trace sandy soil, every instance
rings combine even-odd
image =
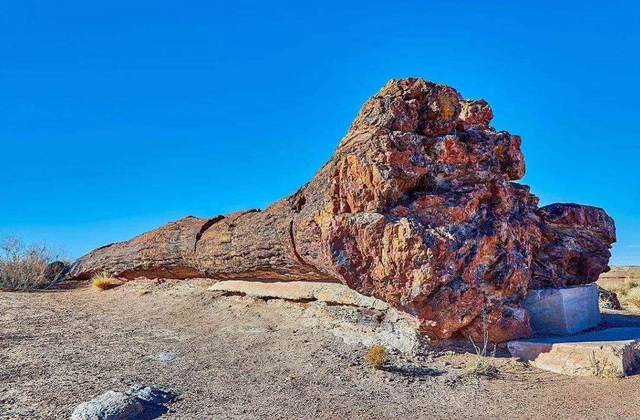
[[[206,291],[202,281],[175,283],[133,283],[101,293],[85,285],[74,289],[27,293],[0,293],[0,419],[66,419],[77,404],[109,390],[125,390],[130,383],[155,384],[164,386],[180,394],[162,419],[387,419],[406,418],[459,419],[640,419],[640,375],[621,379],[604,379],[565,377],[536,370],[510,358],[493,359],[501,374],[493,380],[468,376],[465,368],[475,362],[475,354],[434,353],[408,358],[396,354],[383,372],[373,370],[362,361],[366,348],[345,344],[320,325],[311,326],[301,321],[302,304],[273,300],[265,301],[236,296],[224,297]],[[156,356],[169,351],[177,357],[172,361],[161,361]]]

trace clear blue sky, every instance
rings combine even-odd
[[[11,234],[66,249],[72,258],[108,242],[122,240],[187,214],[205,216],[267,205],[305,183],[331,154],[364,100],[391,78],[419,76],[456,87],[467,98],[486,98],[495,109],[494,127],[522,135],[527,167],[525,180],[544,203],[575,202],[604,207],[617,221],[619,243],[614,247],[614,264],[640,264],[640,135],[637,126],[640,110],[640,7],[637,1],[495,2],[468,1],[320,2],[110,1],[106,2],[1,0],[0,13],[0,235]]]

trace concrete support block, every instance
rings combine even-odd
[[[522,302],[522,307],[529,311],[531,326],[535,334],[542,335],[571,335],[596,326],[600,321],[600,317],[597,286],[593,284],[583,286],[576,286],[564,288],[544,289],[538,289],[530,290],[526,297]]]

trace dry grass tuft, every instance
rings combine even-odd
[[[59,262],[54,263],[58,258],[46,246],[40,245],[26,246],[20,239],[13,237],[2,239],[0,246],[0,290],[15,291],[25,291],[46,288],[64,279],[65,271],[65,263]]]
[[[498,368],[494,365],[485,357],[478,357],[475,364],[471,366],[467,369],[468,374],[475,376],[481,376],[490,379],[494,379],[498,377],[499,373]]]
[[[373,345],[368,351],[365,356],[365,360],[369,365],[378,370],[382,368],[387,361],[388,357],[387,351],[385,347],[381,345]]]
[[[623,301],[628,304],[632,305],[639,309],[640,309],[640,286],[636,285],[627,291],[627,292],[623,297]]]
[[[487,317],[487,313],[485,308],[483,308],[482,315],[482,324],[483,338],[482,347],[479,347],[470,336],[471,343],[473,346],[476,353],[476,359],[475,364],[471,366],[467,369],[467,373],[476,377],[481,376],[490,379],[494,379],[498,377],[499,371],[497,367],[493,364],[491,358],[496,357],[495,356],[497,347],[494,343],[493,351],[489,357],[487,356],[488,352],[488,346],[489,342],[488,338]]]
[[[101,291],[108,290],[114,288],[123,284],[122,281],[111,276],[107,272],[103,272],[103,273],[95,275],[91,280],[93,287]]]

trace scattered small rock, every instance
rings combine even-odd
[[[136,384],[130,386],[130,388],[128,392],[146,404],[153,404],[158,405],[167,403],[171,401],[175,398],[174,394],[162,388],[154,386],[144,386]]]
[[[619,310],[621,309],[621,305],[616,293],[605,289],[599,286],[598,287],[599,299],[599,303],[602,308]]]
[[[159,353],[156,357],[158,360],[163,361],[170,362],[175,360],[176,358],[176,356],[172,353],[167,352],[165,353]]]
[[[69,263],[64,261],[54,261],[49,263],[44,267],[43,274],[48,283],[52,284],[65,279],[71,267]]]

